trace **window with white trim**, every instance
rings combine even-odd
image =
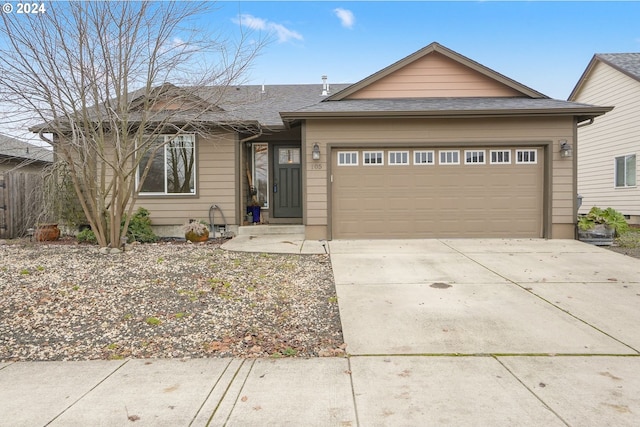
[[[409,152],[407,151],[392,151],[388,152],[388,164],[391,165],[408,165],[409,163]]]
[[[439,153],[439,164],[443,165],[452,164],[456,164],[454,165],[460,164],[459,154],[460,154],[459,150],[440,150]]]
[[[257,200],[261,207],[265,208],[269,207],[269,163],[269,147],[267,143],[252,143],[252,182]]]
[[[435,162],[435,155],[434,151],[414,151],[414,165],[433,165]]]
[[[516,164],[537,164],[537,149],[517,149],[516,152]]]
[[[145,169],[149,164],[149,171],[140,189],[140,194],[159,195],[180,195],[196,193],[195,182],[196,163],[195,154],[195,135],[187,134],[185,135],[161,135],[154,137],[147,152],[143,154],[141,161],[138,167],[137,182],[142,178]]]
[[[493,164],[511,164],[511,156],[510,158],[511,151],[509,150],[490,150],[490,163]]]
[[[465,164],[485,164],[485,150],[465,150]]]
[[[384,163],[383,156],[383,152],[381,151],[364,151],[363,154],[363,165],[383,165]]]
[[[339,152],[337,153],[338,157],[338,163],[337,161],[338,166],[357,166],[358,164],[358,152],[353,151],[355,152]]]
[[[620,156],[615,158],[615,188],[630,187],[636,187],[636,154],[630,155]]]

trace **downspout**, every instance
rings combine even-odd
[[[243,189],[244,187],[241,183],[243,174],[239,172],[241,172],[243,167],[242,163],[242,155],[237,156],[239,165],[238,166],[237,184],[238,192],[238,201],[237,210],[238,226],[242,226],[244,215],[242,211],[242,203],[244,199]],[[242,153],[247,143],[261,137],[264,133],[262,127],[258,124],[258,133],[245,138],[239,140],[239,148]]]
[[[578,130],[579,128],[588,126],[594,123],[594,119],[593,117],[581,122],[576,124],[574,131],[574,138],[573,161],[573,182],[574,180],[573,189],[573,214],[574,220],[577,219],[578,213],[580,206],[578,206],[578,184],[577,180],[578,172],[577,174],[578,166],[578,153],[579,149],[578,138]],[[577,226],[574,230],[574,239],[578,239],[577,230]]]

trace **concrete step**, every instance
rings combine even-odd
[[[302,239],[304,239],[305,227],[304,225],[251,225],[247,226],[240,226],[238,229],[238,236],[247,235],[251,236],[272,235],[300,235]]]

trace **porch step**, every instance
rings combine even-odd
[[[305,225],[250,225],[248,226],[240,226],[238,229],[238,235],[252,236],[269,235],[300,235],[303,240],[305,232]]]

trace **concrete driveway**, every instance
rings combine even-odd
[[[332,241],[330,247],[344,336],[350,358],[353,386],[361,425],[423,425],[427,420],[434,425],[507,425],[640,426],[640,261],[574,240],[450,240]]]
[[[640,261],[611,252],[605,249],[570,240],[453,240],[352,241],[331,241],[330,247],[345,341],[350,355],[481,354],[601,354],[638,355],[640,341]]]

